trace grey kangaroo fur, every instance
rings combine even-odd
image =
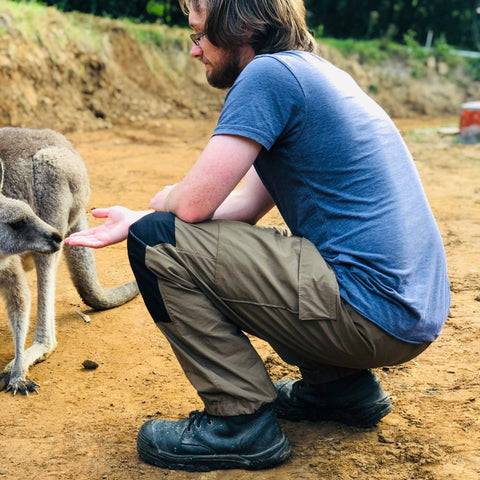
[[[30,392],[37,391],[38,384],[25,378],[30,366],[46,359],[56,346],[54,302],[55,298],[55,279],[58,262],[63,249],[72,280],[81,297],[86,304],[97,310],[107,309],[118,306],[130,300],[138,294],[138,289],[135,281],[107,290],[103,289],[98,280],[93,249],[62,244],[63,238],[71,233],[88,228],[85,210],[90,191],[87,173],[83,160],[64,136],[51,130],[34,130],[8,127],[0,130],[0,293],[4,299],[14,340],[15,356],[0,375],[0,390],[19,392],[26,395]],[[32,346],[25,350],[25,345],[30,309],[30,293],[24,271],[28,258],[32,258],[37,272],[38,298],[38,312],[35,332]]]

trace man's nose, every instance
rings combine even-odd
[[[193,44],[191,49],[190,52],[190,56],[193,58],[197,58],[202,56],[203,55],[203,51],[201,47],[198,45]]]

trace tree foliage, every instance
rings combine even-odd
[[[480,0],[305,0],[308,22],[311,28],[320,34],[337,38],[369,39],[376,38],[383,38],[401,41],[407,36],[411,39],[415,38],[419,44],[425,44],[430,32],[430,38],[443,38],[448,44],[463,48],[478,49],[480,40],[480,12]],[[186,25],[186,21],[176,0],[43,0],[43,4],[54,5],[61,10],[68,11],[76,10],[81,12],[118,18],[125,17],[135,18],[141,21],[160,21],[169,25]]]
[[[394,40],[403,40],[405,36],[415,37],[418,43],[425,44],[430,33],[434,38],[444,38],[447,43],[461,47],[478,49],[478,19],[479,15],[476,11],[480,6],[480,0],[323,0],[306,0],[306,5],[308,12],[310,25],[317,26],[324,35],[339,38],[369,39],[374,38],[390,38]]]
[[[116,18],[130,18],[137,19],[141,21],[154,21],[159,20],[168,25],[180,25],[185,26],[187,22],[180,8],[177,0],[44,0],[41,2],[47,5],[56,6],[59,10],[68,11],[77,11],[94,15],[111,17]]]

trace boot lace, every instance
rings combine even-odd
[[[188,432],[189,430],[190,432],[193,427],[198,428],[200,428],[203,421],[210,425],[212,423],[211,420],[211,416],[205,411],[201,412],[197,410],[190,413],[187,428]]]

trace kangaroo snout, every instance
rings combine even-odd
[[[35,237],[35,241],[32,242],[32,251],[37,253],[48,254],[52,254],[60,250],[62,244],[63,238],[61,234],[55,229],[47,224],[42,222],[37,228]]]
[[[57,232],[53,232],[51,237],[53,242],[55,242],[56,245],[60,246],[61,242],[63,241],[63,237]]]
[[[22,201],[14,199],[8,198],[0,194],[0,252],[4,255],[13,255],[28,252],[33,252],[45,254],[51,254],[60,250],[63,239],[62,236],[57,229],[44,221],[37,215],[33,211],[29,205]]]
[[[63,240],[63,237],[57,231],[53,231],[47,238],[47,242],[50,248],[47,247],[47,251],[40,251],[39,249],[39,253],[53,253],[57,252],[60,248]]]

